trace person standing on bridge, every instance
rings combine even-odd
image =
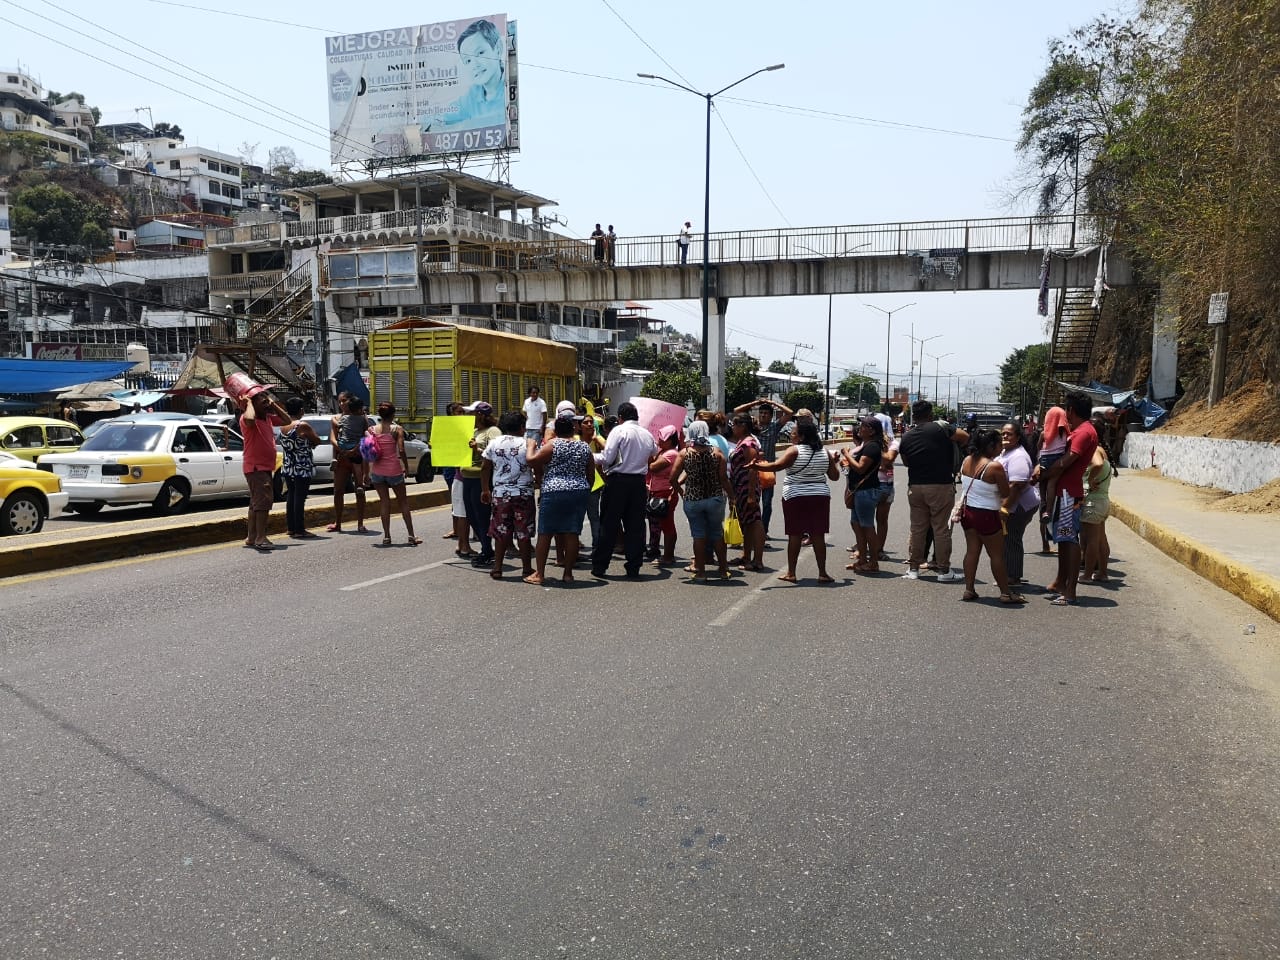
[[[677,241],[679,253],[679,261],[682,266],[687,263],[689,249],[692,239],[691,221],[686,220],[680,230]]]
[[[593,256],[596,263],[604,263],[606,256],[606,248],[607,240],[606,235],[602,229],[601,224],[597,223],[590,237],[593,242]]]

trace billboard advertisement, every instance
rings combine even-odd
[[[518,149],[518,121],[516,23],[502,14],[325,38],[332,162],[438,156]]]

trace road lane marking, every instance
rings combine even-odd
[[[744,610],[752,603],[761,597],[765,586],[761,584],[728,608],[718,617],[710,622],[711,627],[726,627]]]
[[[339,588],[343,592],[356,591],[371,586],[399,579],[416,574],[426,572],[447,565],[458,565],[454,561],[446,560],[441,560],[435,562],[396,573]]]

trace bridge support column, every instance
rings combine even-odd
[[[712,410],[723,410],[725,402],[725,357],[726,329],[725,318],[730,298],[721,297],[708,299],[708,342],[703,345],[707,358],[707,369],[709,384],[709,395],[706,399],[706,408]]]

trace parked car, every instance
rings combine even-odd
[[[47,519],[60,515],[66,507],[69,496],[63,491],[59,478],[48,472],[33,467],[29,461],[6,457],[0,460],[0,534],[7,535],[39,533]]]
[[[321,444],[312,450],[315,467],[314,483],[333,483],[332,463],[333,459],[333,450],[330,439],[331,418],[323,415],[308,415],[301,418],[312,427],[320,438]],[[432,465],[430,447],[427,442],[406,431],[405,440],[405,449],[409,465],[409,473],[417,482],[428,483],[434,479],[435,471]]]
[[[64,420],[43,417],[9,416],[0,418],[0,449],[19,458],[36,463],[42,455],[55,452],[64,452],[77,449],[83,443],[83,434],[76,425]]]
[[[33,462],[26,460],[6,451],[0,450],[0,467],[33,469],[32,470],[38,469],[38,465]]]
[[[62,481],[72,513],[94,514],[107,505],[150,504],[158,514],[182,512],[191,502],[246,497],[249,489],[243,473],[243,439],[235,431],[182,414],[158,413],[118,417],[106,423],[74,453],[52,454],[42,459],[40,466],[55,473]],[[275,485],[276,495],[280,497],[279,458],[277,453]]]

